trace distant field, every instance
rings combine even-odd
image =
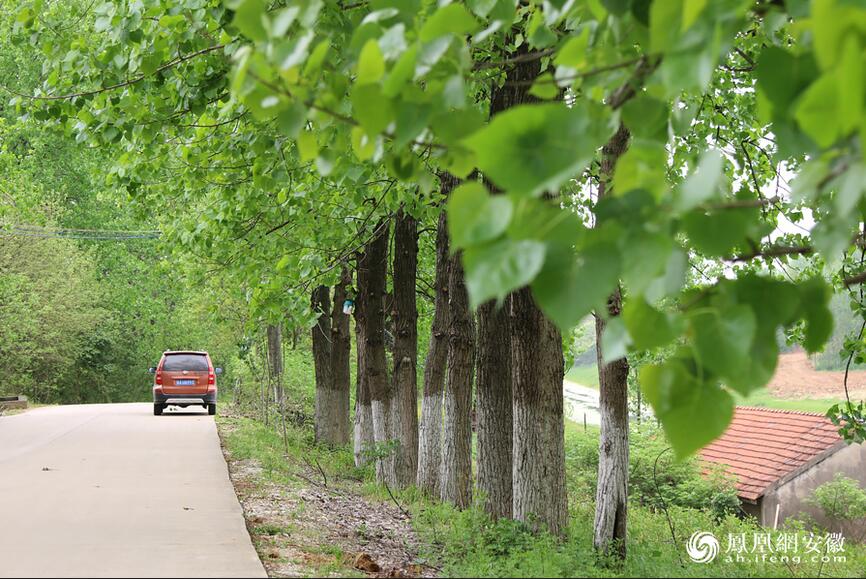
[[[823,414],[833,405],[841,400],[830,398],[809,398],[783,399],[777,398],[770,394],[765,388],[760,391],[755,393],[747,397],[735,394],[736,404],[741,405],[811,412]]]
[[[783,354],[779,360],[779,368],[769,388],[765,388],[747,397],[736,395],[736,404],[743,406],[756,406],[764,408],[777,408],[781,410],[798,410],[802,412],[816,412],[823,414],[833,405],[841,401],[842,385],[837,372],[820,372],[807,367],[804,354]],[[595,364],[582,364],[571,367],[565,375],[565,379],[598,390],[598,369]],[[863,373],[852,374],[855,396],[862,393]],[[839,392],[839,397],[834,397],[835,392]]]
[[[570,381],[589,387],[597,389],[599,388],[598,372],[596,364],[592,364],[588,365],[575,365],[566,373],[565,378]]]
[[[833,405],[841,401],[843,395],[842,372],[815,371],[804,353],[795,352],[781,355],[778,368],[768,387],[747,397],[736,395],[736,404],[743,405],[820,413],[824,413]],[[599,388],[597,368],[596,364],[573,365],[564,376],[568,380],[595,389]],[[866,371],[851,372],[849,383],[853,398],[858,399],[866,394]]]
[[[791,352],[780,355],[775,374],[768,385],[768,391],[778,398],[791,399],[811,398],[816,399],[829,399],[843,397],[843,391],[844,371],[816,371],[809,357],[803,352]],[[853,397],[857,398],[866,397],[866,370],[852,370],[848,377],[848,386]]]

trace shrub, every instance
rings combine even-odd
[[[674,507],[682,507],[706,510],[717,519],[740,512],[740,503],[732,480],[719,469],[705,467],[696,459],[679,461],[672,455],[661,431],[652,424],[632,427],[630,435],[630,493],[632,501],[653,510]],[[598,462],[598,440],[596,431],[586,433],[570,434],[566,444],[566,454],[569,488],[577,500],[594,499]]]
[[[846,526],[858,533],[859,540],[866,532],[866,490],[860,488],[858,481],[848,477],[841,473],[836,473],[834,479],[819,486],[807,500],[808,504],[819,508],[828,519]]]

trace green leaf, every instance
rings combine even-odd
[[[292,138],[296,137],[306,121],[307,115],[307,110],[300,102],[294,102],[277,115],[277,124],[281,133]]]
[[[369,135],[374,136],[384,131],[393,118],[393,110],[390,100],[384,97],[379,86],[374,84],[354,85],[351,96],[354,116]]]
[[[679,211],[688,211],[698,206],[718,194],[723,175],[724,157],[717,151],[712,149],[703,153],[697,168],[682,184],[678,189],[677,197],[673,207]]]
[[[665,53],[674,47],[678,38],[682,26],[683,0],[653,0],[650,10],[650,50],[654,53]]]
[[[652,282],[665,272],[671,255],[675,248],[674,243],[670,235],[662,233],[647,234],[642,233],[629,238],[626,242],[627,246],[622,248],[623,264],[623,281],[629,290],[637,294],[641,294],[649,287]]]
[[[585,236],[587,229],[577,214],[568,209],[563,209],[547,200],[520,196],[511,196],[514,208],[514,214],[509,225],[507,235],[513,239],[534,239],[552,243],[572,251],[577,243]]]
[[[771,103],[775,112],[782,118],[788,117],[791,105],[801,93],[818,74],[818,68],[811,53],[805,53],[801,55],[794,55],[776,46],[767,46],[761,53],[755,73],[758,83],[758,87]]]
[[[453,191],[447,204],[448,226],[452,246],[455,250],[483,243],[494,239],[505,231],[510,221],[513,207],[510,199],[503,195],[490,195],[482,184],[475,182],[463,184]]]
[[[300,157],[303,162],[314,160],[318,155],[319,150],[316,135],[313,131],[303,131],[298,136],[296,142]]]
[[[449,111],[435,115],[431,121],[431,126],[440,141],[445,144],[450,145],[457,143],[467,136],[475,132],[484,125],[484,118],[480,112],[474,107],[469,107],[463,110]]]
[[[689,266],[689,261],[686,253],[682,248],[677,245],[673,251],[669,254],[665,267],[662,274],[651,282],[643,292],[647,299],[654,301],[673,296],[680,291],[686,279],[686,272]]]
[[[627,300],[622,312],[622,318],[635,347],[640,350],[649,350],[667,345],[673,341],[680,335],[682,328],[681,319],[676,315],[660,311],[651,306],[642,298]]]
[[[586,26],[582,30],[580,34],[576,36],[569,37],[560,49],[555,58],[554,63],[559,66],[564,66],[576,69],[582,69],[587,63],[588,49],[590,33],[590,27]]]
[[[385,71],[385,64],[384,59],[378,43],[375,39],[369,39],[362,49],[358,59],[356,83],[360,85],[378,82],[384,75]]]
[[[331,48],[330,41],[326,39],[319,42],[314,49],[307,60],[304,69],[304,75],[308,77],[312,77],[320,72]]]
[[[271,37],[280,37],[285,34],[296,19],[300,11],[299,6],[290,6],[290,7],[279,9],[273,12],[271,32]]]
[[[753,309],[759,327],[768,329],[774,335],[778,326],[786,326],[794,322],[798,316],[800,296],[797,286],[789,282],[763,277],[753,274],[743,274],[738,279],[726,283],[736,295],[736,299],[739,303],[748,304]]]
[[[625,104],[622,109],[622,120],[635,138],[654,140],[663,142],[667,141],[667,131],[670,106],[666,103],[642,93],[640,93]]]
[[[545,72],[537,78],[530,89],[530,94],[542,100],[550,100],[555,98],[559,95],[560,91],[555,82],[553,75],[549,72]]]
[[[689,317],[696,357],[700,363],[719,376],[736,380],[744,375],[743,365],[747,364],[757,325],[755,314],[750,307],[743,305],[736,305],[723,308],[700,309]],[[739,382],[735,385],[731,386],[742,386]]]
[[[466,88],[462,74],[454,74],[444,83],[441,95],[441,102],[444,107],[448,109],[462,109],[466,107]]]
[[[470,173],[472,173],[476,165],[474,152],[459,146],[450,148],[443,160],[444,165],[448,172],[461,179],[467,178]]]
[[[701,382],[688,372],[680,360],[673,359],[662,365],[647,365],[640,372],[640,383],[647,399],[653,407],[655,415],[660,421],[667,437],[678,457],[684,458],[694,453],[724,433],[733,418],[734,404],[733,398],[717,384],[710,382]]]
[[[707,255],[714,256],[728,256],[732,249],[745,242],[747,235],[754,232],[759,225],[760,214],[758,210],[753,208],[738,208],[736,209],[726,209],[713,212],[693,211],[687,215],[683,221],[683,228],[696,248]]]
[[[840,60],[836,72],[837,92],[845,98],[838,98],[840,130],[843,134],[848,134],[857,128],[861,121],[864,105],[864,59],[860,41],[858,35],[846,35],[842,42],[843,46]]]
[[[466,35],[475,32],[479,27],[478,22],[466,8],[463,4],[453,3],[438,9],[422,26],[419,35],[422,42],[428,42],[438,37],[448,34]]]
[[[526,195],[537,195],[545,191],[555,191],[565,181],[582,171],[594,158],[597,150],[612,134],[615,128],[606,108],[592,103],[583,102],[570,108],[563,104],[526,105],[515,107],[495,116],[489,125],[464,141],[476,153],[479,167],[496,185],[510,192]]]
[[[683,4],[682,25],[682,31],[686,31],[698,18],[705,8],[708,0],[684,0]]]
[[[233,23],[241,33],[251,40],[256,41],[263,41],[267,39],[267,31],[264,24],[264,20],[266,17],[267,3],[263,0],[242,0],[235,11]]]
[[[432,109],[431,105],[424,103],[419,104],[406,100],[398,100],[396,116],[396,128],[394,136],[394,146],[398,148],[403,147],[418,137],[421,133],[428,125]]]
[[[625,154],[620,157],[616,164],[614,173],[612,189],[615,194],[620,195],[639,189],[651,192],[656,199],[660,199],[667,190],[668,186],[666,177],[667,155],[667,150],[664,144],[657,141],[635,140]]]
[[[474,14],[481,18],[485,18],[495,6],[498,0],[468,0],[467,3]]]
[[[412,46],[404,52],[395,63],[383,84],[383,94],[387,97],[392,98],[398,96],[408,81],[412,79],[415,73],[415,68],[418,51],[418,46]]]
[[[466,284],[472,309],[492,299],[501,300],[511,292],[530,283],[540,270],[545,259],[545,245],[541,242],[529,240],[512,240],[504,239],[487,245],[472,247],[464,251],[463,256]]]
[[[833,328],[833,316],[829,306],[831,293],[826,283],[821,278],[814,278],[800,285],[801,311],[806,321],[805,338],[803,345],[807,352],[813,353],[821,350],[832,334]]]
[[[544,313],[553,320],[562,331],[567,331],[574,327],[592,310],[603,307],[608,297],[616,287],[620,271],[620,262],[619,253],[615,245],[604,241],[592,243],[576,253],[570,246],[550,241],[548,245],[547,257],[543,268],[532,284],[532,290],[535,297]]]
[[[632,3],[632,0],[600,0],[602,5],[613,14],[617,16],[622,16],[628,11]]]
[[[632,344],[631,338],[621,317],[617,316],[607,320],[601,340],[601,350],[602,358],[605,363],[610,363],[623,358],[627,355],[628,349]]]
[[[819,146],[826,148],[833,144],[841,135],[838,84],[834,74],[827,73],[823,75],[810,85],[798,102],[795,112],[795,117],[802,130],[813,139]]]
[[[362,127],[357,126],[352,128],[351,135],[353,151],[354,151],[357,158],[362,161],[372,158],[376,149],[376,140],[367,136],[367,134]]]

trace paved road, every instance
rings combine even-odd
[[[0,418],[0,577],[266,577],[252,544],[222,456],[213,418],[192,412],[154,417],[149,403],[51,407]]]
[[[564,379],[563,387],[563,392],[565,400],[565,413],[568,418],[577,423],[583,423],[585,417],[587,424],[600,425],[601,419],[599,412],[599,391],[595,389]]]

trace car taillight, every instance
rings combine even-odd
[[[215,375],[214,371],[210,370],[208,374],[208,386],[215,385]]]
[[[157,371],[155,375],[155,381],[156,385],[161,385],[163,384],[162,377],[162,373],[161,371]]]

